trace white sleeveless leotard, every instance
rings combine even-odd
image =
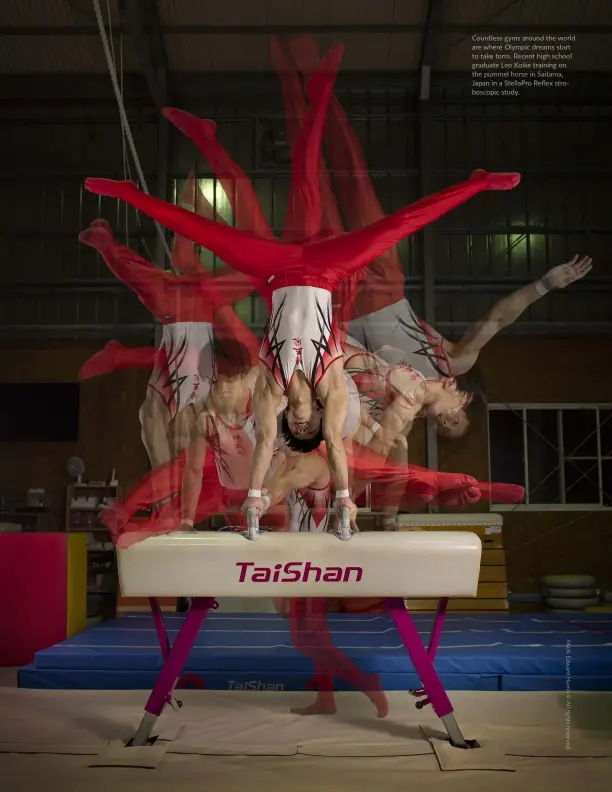
[[[331,364],[342,356],[341,338],[332,322],[332,295],[328,290],[309,286],[289,286],[276,289],[272,295],[272,310],[260,353],[260,360],[268,369],[283,391],[287,390],[296,371],[301,371],[311,386],[316,387]]]
[[[224,487],[228,489],[248,489],[252,460],[256,441],[255,422],[251,411],[241,425],[233,426],[226,423],[217,413],[212,412],[208,417],[209,423],[208,437],[213,447],[219,482]]]
[[[360,344],[390,365],[405,364],[420,372],[427,379],[442,379],[450,375],[449,360],[442,347],[442,338],[422,320],[417,316],[407,299],[402,300],[370,314],[359,317],[349,323],[349,334]]]
[[[213,333],[212,324],[205,322],[178,322],[163,325],[162,337],[155,365],[150,377],[148,385],[162,397],[172,417],[177,415],[190,405],[206,399],[210,391],[214,370]]]
[[[285,499],[289,507],[290,519],[289,526],[291,532],[325,532],[328,528],[330,513],[331,501],[330,486],[323,489],[306,488],[289,492]]]

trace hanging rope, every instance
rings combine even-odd
[[[113,59],[101,12],[99,0],[93,0],[96,19],[108,69],[118,107],[122,128],[130,150],[141,187],[146,194],[150,194],[145,179],[127,117],[119,84],[114,66]],[[171,253],[167,243],[163,229],[159,224],[155,223],[156,229],[169,261],[171,260]]]

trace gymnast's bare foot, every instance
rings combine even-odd
[[[471,179],[485,178],[486,182],[486,190],[510,190],[514,188],[520,183],[521,175],[515,172],[503,173],[490,173],[482,169],[477,169],[471,173]]]
[[[334,694],[333,693],[319,693],[314,703],[303,707],[290,708],[290,713],[302,716],[321,715],[334,715],[337,711]]]
[[[440,496],[437,500],[437,505],[448,508],[453,507],[461,507],[481,501],[482,495],[481,491],[478,487],[472,486],[466,489],[454,490],[448,490],[441,492]]]
[[[331,91],[333,87],[333,80],[338,70],[343,56],[344,48],[342,45],[337,45],[331,48],[320,64],[313,76],[308,79],[305,86],[306,94],[310,102],[323,99],[325,91]]]
[[[78,238],[80,242],[89,246],[99,251],[104,251],[116,244],[111,228],[107,221],[103,219],[97,219],[92,222],[88,228],[80,232]]]
[[[79,381],[90,379],[115,370],[115,361],[116,355],[120,356],[129,351],[119,341],[111,340],[106,344],[104,348],[90,358],[81,368],[78,375]]]
[[[213,138],[216,136],[217,125],[214,121],[207,119],[201,119],[194,115],[186,112],[177,108],[164,108],[161,114],[186,136],[193,140],[203,136]]]
[[[386,718],[389,712],[389,704],[385,693],[381,688],[369,691],[367,690],[363,691],[365,694],[375,706],[377,710],[377,718]],[[375,679],[375,676],[370,678]],[[379,684],[378,680],[375,681]]]
[[[518,485],[499,483],[492,483],[478,482],[478,486],[482,494],[482,498],[493,503],[504,504],[514,504],[519,503],[525,498],[525,488]]]
[[[436,472],[436,483],[438,491],[442,493],[449,490],[456,491],[461,490],[465,491],[473,487],[477,487],[478,483],[476,479],[471,476],[464,474],[454,473]]]
[[[119,504],[115,503],[114,505],[100,511],[99,520],[108,530],[114,541],[121,534],[123,529],[129,520],[129,516]]]
[[[87,177],[84,183],[85,189],[92,193],[108,197],[119,198],[125,195],[133,192],[137,192],[137,188],[133,181],[125,181],[100,178]]]

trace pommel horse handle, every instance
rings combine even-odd
[[[247,528],[246,539],[253,540],[260,538],[259,519],[257,511],[255,507],[249,507],[246,514],[247,520]]]
[[[343,541],[349,541],[352,537],[352,533],[350,521],[350,515],[348,507],[344,506],[346,507],[342,507],[341,514],[339,537]]]

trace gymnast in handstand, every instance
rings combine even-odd
[[[186,446],[196,418],[208,395],[214,366],[213,355],[213,336],[235,336],[246,329],[233,313],[231,303],[242,298],[252,290],[251,280],[240,272],[214,279],[200,267],[198,273],[193,243],[177,237],[173,250],[174,266],[197,274],[179,275],[156,267],[128,247],[117,243],[107,222],[99,218],[79,235],[79,240],[97,250],[115,276],[135,292],[141,301],[162,324],[162,340],[155,357],[145,399],[139,414],[142,430],[142,439],[154,470],[170,461]],[[127,350],[115,342],[111,342],[86,363],[81,372],[82,379],[104,373],[114,367],[151,365],[149,350]]]
[[[436,415],[433,421],[440,435],[448,438],[459,437],[466,432],[472,415],[476,415],[485,398],[483,381],[475,367],[480,352],[500,331],[514,322],[535,302],[552,291],[563,289],[587,275],[592,266],[591,258],[575,256],[569,261],[549,269],[542,277],[498,301],[482,319],[469,327],[459,341],[452,342],[444,338],[417,316],[405,294],[405,274],[396,248],[391,248],[359,274],[360,283],[344,284],[339,300],[343,303],[349,334],[392,365],[402,362],[420,371],[429,379],[444,379],[451,377],[471,397],[461,410]],[[345,219],[350,228],[360,228],[380,221],[384,214],[370,178],[361,145],[339,101],[331,97],[325,133],[327,156],[332,169],[337,173],[336,186]],[[296,68],[306,80],[319,66],[318,47],[311,37],[301,36],[290,40],[291,58],[282,57],[282,81],[296,80]],[[274,50],[280,50],[280,42],[274,42]],[[291,97],[285,90],[284,94],[290,101]]]

